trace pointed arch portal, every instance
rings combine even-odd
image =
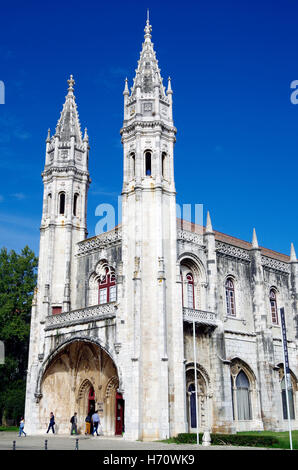
[[[69,422],[75,411],[78,416],[78,433],[85,433],[85,417],[98,409],[104,434],[109,435],[121,434],[124,427],[124,401],[121,405],[121,411],[119,415],[119,404],[123,397],[118,393],[119,379],[116,366],[110,356],[99,346],[92,342],[76,340],[67,344],[55,355],[46,368],[41,381],[41,393],[42,397],[40,401],[39,418],[42,426],[46,427],[50,411],[54,413],[57,431],[59,434],[68,433],[70,429]]]

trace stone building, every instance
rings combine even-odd
[[[123,153],[122,221],[114,230],[87,239],[86,206],[90,180],[88,168],[89,142],[87,131],[82,136],[74,94],[74,79],[70,76],[67,97],[54,135],[48,134],[43,178],[44,190],[40,240],[38,283],[33,301],[26,401],[26,425],[29,433],[45,432],[50,412],[54,411],[57,433],[69,432],[71,415],[77,411],[79,432],[84,432],[84,420],[90,410],[99,409],[105,435],[124,434],[125,438],[147,440],[167,438],[181,432],[210,429],[214,432],[235,432],[239,430],[286,429],[285,387],[280,323],[277,309],[285,307],[292,387],[289,393],[292,426],[298,428],[297,348],[298,344],[298,265],[293,245],[289,256],[260,247],[254,230],[252,244],[213,230],[209,213],[204,227],[177,219],[174,174],[174,149],[176,130],[173,121],[171,80],[165,90],[151,39],[151,27],[147,19],[143,46],[131,91],[126,80],[124,91],[124,122],[121,130]]]

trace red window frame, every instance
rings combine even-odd
[[[106,268],[106,274],[99,282],[98,303],[101,304],[100,300],[100,296],[101,290],[106,289],[106,302],[103,303],[108,303],[112,300],[110,300],[111,294],[111,287],[117,286],[116,285],[116,278],[114,273],[110,273],[108,268]]]

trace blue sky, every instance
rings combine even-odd
[[[90,172],[92,180],[88,201],[88,222],[89,236],[93,235],[98,218],[95,214],[96,206],[101,203],[115,204],[122,185],[122,151],[119,131],[122,125],[124,78],[128,77],[131,87],[143,39],[146,11],[149,6],[152,37],[164,82],[170,74],[172,79],[175,124],[178,130],[175,151],[175,175],[178,204],[204,204],[204,213],[210,209],[214,229],[250,241],[255,226],[260,245],[289,254],[291,240],[298,247],[297,194],[298,106],[291,103],[290,83],[298,78],[298,8],[294,1],[204,1],[140,1],[80,2],[74,0],[58,2],[7,2],[1,8],[0,53],[0,79],[5,83],[6,103],[0,106],[0,245],[19,250],[26,244],[38,252],[43,187],[40,175],[44,165],[46,135],[49,127],[54,131],[67,90],[67,79],[72,73],[76,81],[75,89],[82,129],[87,126],[90,139]]]

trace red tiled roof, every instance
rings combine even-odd
[[[218,231],[214,230],[215,238],[217,240],[243,249],[250,250],[252,246],[251,243],[223,233]],[[188,221],[177,218],[177,227],[181,229],[200,234],[204,234],[206,230],[205,226],[198,225]],[[281,253],[262,247],[260,247],[262,254],[271,258],[276,259],[283,262],[290,262],[290,256]],[[118,225],[108,232],[112,232],[116,230],[121,228],[121,224]],[[85,239],[90,240],[98,237],[96,236]]]
[[[252,246],[251,243],[223,233],[218,231],[214,230],[215,238],[216,240],[238,247],[249,250]],[[196,224],[177,218],[177,227],[191,232],[203,234],[207,229],[203,226]],[[289,262],[290,258],[289,256],[266,248],[260,247],[262,255],[270,257],[284,262]]]

